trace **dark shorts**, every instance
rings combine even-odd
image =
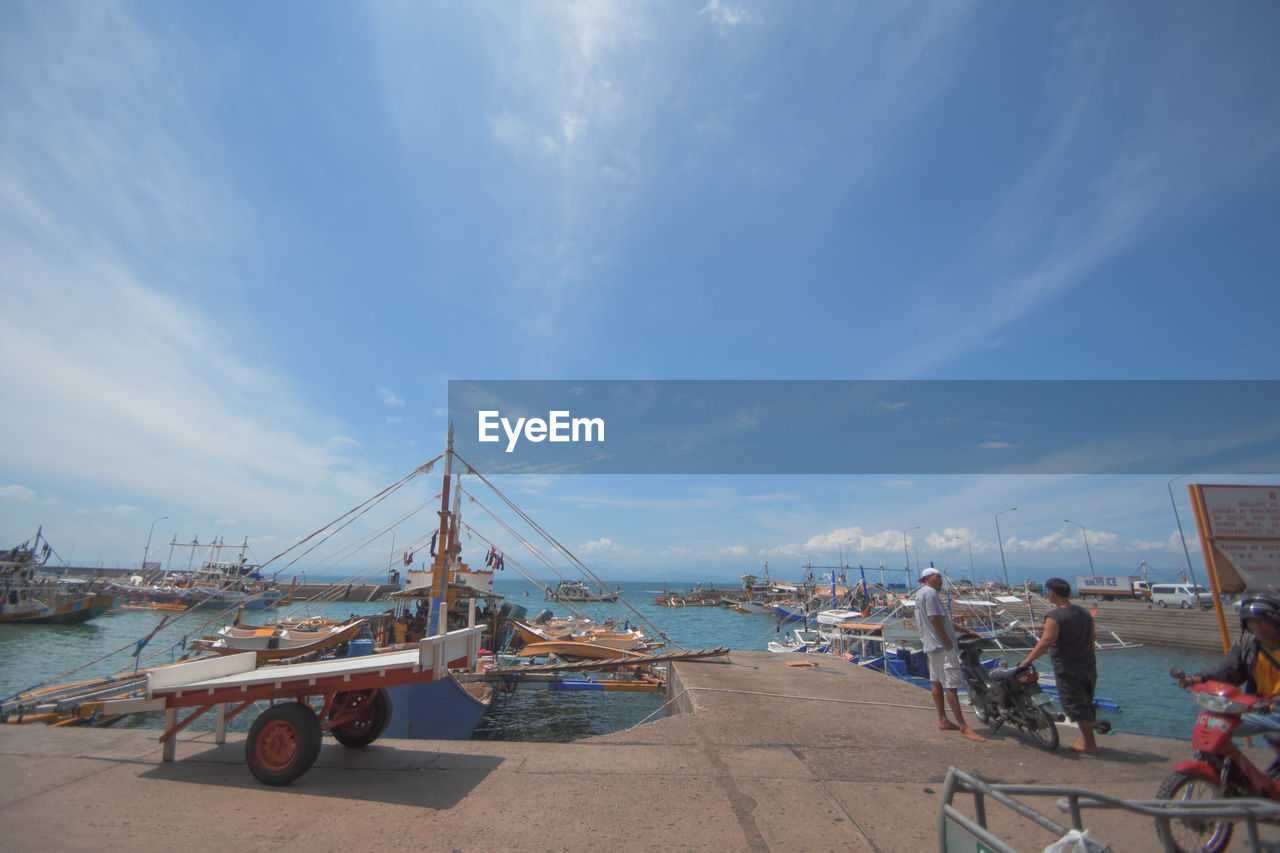
[[[1096,671],[1075,671],[1067,673],[1055,671],[1059,703],[1070,720],[1077,722],[1092,722],[1096,719],[1093,701],[1096,684]]]

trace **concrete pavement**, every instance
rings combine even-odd
[[[1176,761],[1191,755],[1187,742],[1118,735],[1102,737],[1103,755],[1095,758],[1035,750],[1014,731],[1003,730],[980,745],[937,730],[929,693],[832,658],[812,668],[786,666],[787,656],[735,651],[729,663],[681,662],[673,678],[674,703],[682,712],[629,730],[567,744],[382,740],[363,750],[348,750],[329,738],[312,770],[287,788],[260,785],[245,767],[243,734],[215,746],[211,734],[181,734],[175,762],[163,764],[156,731],[0,726],[0,837],[5,850],[464,850],[936,851],[938,794],[949,764],[989,781],[1080,786],[1122,797],[1150,798]],[[1152,821],[1124,813],[1086,812],[1093,834],[1119,851],[1157,850]],[[1048,833],[994,804],[988,810],[992,827],[1020,849],[1040,850],[1053,839]],[[1068,820],[1046,800],[1031,803],[1062,824]],[[956,800],[971,814],[971,797]]]

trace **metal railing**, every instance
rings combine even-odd
[[[990,784],[954,767],[949,767],[942,791],[938,815],[939,853],[977,849],[977,843],[999,853],[1017,853],[1016,849],[993,833],[987,826],[986,801],[991,799],[1047,830],[1057,840],[1073,829],[1084,830],[1081,812],[1083,808],[1114,808],[1151,818],[1164,826],[1167,837],[1171,821],[1181,819],[1246,823],[1251,850],[1264,850],[1258,831],[1258,821],[1280,821],[1280,804],[1269,800],[1236,798],[1188,802],[1172,800],[1125,800],[1085,789],[1048,785]],[[1071,826],[1064,826],[1013,797],[1058,797],[1057,808],[1070,816]],[[952,802],[956,793],[968,793],[974,796],[974,817],[970,817],[956,809]],[[1112,848],[1094,839],[1084,839],[1087,850],[1105,853]]]

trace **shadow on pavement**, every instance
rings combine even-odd
[[[207,748],[200,752],[183,754],[195,744],[180,742],[177,761],[160,763],[138,775],[142,778],[253,790],[282,795],[311,795],[447,810],[462,800],[495,769],[508,759],[496,756],[399,749],[394,746],[373,744],[362,749],[348,749],[329,741],[322,748],[319,758],[308,772],[287,786],[265,786],[252,775],[245,761],[244,745],[242,741]]]

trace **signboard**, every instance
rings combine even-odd
[[[1130,578],[1117,576],[1083,576],[1077,576],[1078,593],[1128,594],[1132,592],[1132,582]]]
[[[1247,590],[1280,589],[1280,486],[1190,485],[1189,489],[1194,507],[1204,555],[1215,597],[1222,592],[1239,592]]]

